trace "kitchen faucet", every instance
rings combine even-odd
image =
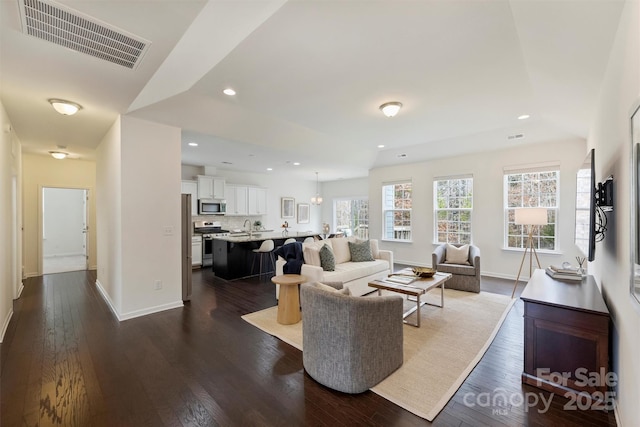
[[[252,233],[251,223],[250,219],[246,219],[244,222],[243,227],[245,230],[249,230],[248,231],[251,237]],[[247,228],[247,222],[249,223],[249,227]]]

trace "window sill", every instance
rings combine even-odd
[[[557,250],[553,251],[549,250],[541,250],[537,249],[534,251],[538,254],[557,256],[562,256],[563,252]],[[502,251],[509,252],[517,252],[521,253],[525,252],[525,249],[517,248],[502,247]]]
[[[389,239],[379,239],[384,242],[397,243],[413,243],[412,240],[407,240]]]

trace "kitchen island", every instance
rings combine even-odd
[[[286,236],[280,231],[261,231],[249,233],[233,233],[226,236],[213,236],[213,271],[216,276],[228,280],[236,279],[259,274],[259,259],[254,263],[254,257],[259,256],[254,254],[253,250],[259,248],[263,241],[270,239],[274,241],[275,248],[282,246],[287,239],[293,238],[301,242],[306,238],[318,236],[318,234],[312,231],[304,232],[289,232]],[[253,271],[252,264],[255,264]]]

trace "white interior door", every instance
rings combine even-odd
[[[87,269],[87,189],[81,189],[43,187],[42,202],[42,258],[43,274],[83,270]]]

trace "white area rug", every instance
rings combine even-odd
[[[399,369],[373,388],[372,391],[423,418],[432,421],[447,403],[485,353],[515,301],[507,296],[483,292],[479,294],[445,289],[445,308],[440,308],[426,305],[421,308],[421,328],[404,325],[404,363]],[[277,306],[242,316],[247,322],[297,348],[302,350],[302,322],[292,325],[281,325],[276,322]],[[439,304],[440,292],[436,290],[427,294],[425,300]],[[406,309],[416,303],[405,302]]]

